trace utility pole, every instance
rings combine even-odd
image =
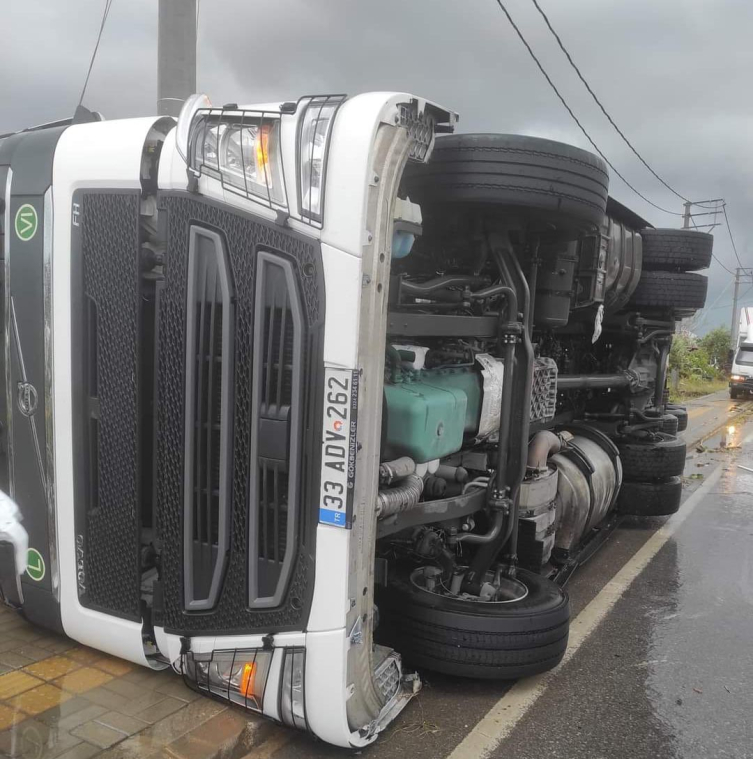
[[[712,199],[692,202],[688,201],[684,202],[683,225],[682,229],[690,229],[691,225],[696,230],[707,229],[709,232],[719,224],[716,221],[717,216],[724,204],[724,198]],[[694,218],[699,216],[714,216],[714,221],[709,224],[697,224]],[[693,206],[698,206],[704,208],[710,208],[710,211],[695,213],[690,212]],[[710,206],[707,204],[718,204],[714,206]]]
[[[735,273],[735,280],[732,311],[731,332],[731,347],[733,351],[737,349],[737,331],[739,323],[738,306],[738,299],[741,270],[740,268],[736,268]]]
[[[683,229],[690,229],[691,214],[691,210],[692,202],[688,201],[684,203],[684,206]]]
[[[196,82],[197,0],[159,0],[158,29],[158,99],[157,106],[159,115],[177,116],[185,100],[196,91]]]

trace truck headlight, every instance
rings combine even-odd
[[[298,153],[297,160],[299,179],[298,199],[301,216],[321,223],[322,218],[327,158],[332,129],[337,111],[345,96],[339,96],[315,96],[308,102],[299,123]]]
[[[283,667],[280,706],[280,715],[284,724],[306,730],[305,693],[304,689],[305,671],[305,649],[286,649]]]
[[[251,111],[210,111],[196,120],[191,136],[192,153],[190,166],[198,174],[203,173],[218,179],[230,190],[266,202],[270,205],[284,205],[286,201],[283,177],[280,144],[280,122],[278,117]]]
[[[746,377],[739,375],[734,374],[730,376],[730,380],[733,382],[741,382],[745,380],[745,378]]]
[[[263,697],[273,652],[259,649],[247,649],[249,650],[220,651],[204,654],[190,652],[184,655],[183,672],[186,679],[200,691],[208,692],[255,711],[261,711],[263,706]]]

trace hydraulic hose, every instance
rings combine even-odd
[[[450,287],[463,286],[470,286],[485,283],[483,278],[465,275],[448,275],[433,279],[423,283],[417,283],[405,281],[401,282],[400,287],[401,291],[406,294],[416,296],[426,296]]]
[[[489,236],[489,242],[503,278],[518,296],[517,301],[523,316],[523,328],[518,340],[514,342],[509,335],[504,344],[505,371],[503,386],[502,422],[499,435],[496,477],[489,506],[500,510],[493,517],[495,524],[505,519],[505,505],[509,509],[506,528],[487,541],[482,541],[463,582],[463,588],[475,591],[502,548],[509,542],[507,554],[511,565],[516,563],[519,489],[525,474],[530,417],[531,390],[534,358],[531,340],[532,296],[528,283],[509,241],[509,234],[497,232]],[[505,421],[504,409],[509,409],[509,416]],[[530,277],[535,278],[535,263]],[[505,398],[505,390],[509,390],[511,395]],[[510,320],[518,318],[516,313]],[[512,371],[508,375],[508,365]]]
[[[418,504],[423,490],[423,479],[415,474],[411,474],[403,479],[394,488],[379,490],[377,497],[377,515],[381,518],[409,510]]]
[[[502,528],[505,523],[506,517],[503,512],[499,511],[494,513],[491,527],[488,532],[484,534],[468,533],[463,533],[457,536],[456,540],[473,544],[489,544],[495,542],[502,531]]]

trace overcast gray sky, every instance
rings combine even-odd
[[[493,0],[200,0],[198,86],[216,102],[260,102],[289,99],[316,92],[359,92],[377,89],[406,90],[437,101],[461,113],[460,131],[522,132],[590,147],[539,73]],[[613,117],[656,170],[685,196],[695,199],[725,197],[739,253],[745,265],[753,265],[753,148],[750,137],[753,120],[750,74],[753,69],[753,1],[735,0],[539,0],[566,45]],[[25,0],[24,4],[4,0],[0,9],[0,133],[71,114],[77,102],[101,18],[103,0]],[[154,113],[156,97],[156,0],[114,0],[84,104],[113,118]],[[558,86],[611,162],[641,191],[661,206],[682,212],[682,204],[645,170],[604,119],[566,62],[530,0],[506,0],[508,8]],[[715,262],[710,271],[709,308],[699,331],[730,321],[731,277]],[[680,219],[652,209],[613,176],[610,193],[658,226],[679,226]],[[736,263],[725,227],[715,229],[715,255],[732,270]],[[753,288],[743,302],[753,305]]]

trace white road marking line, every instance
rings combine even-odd
[[[676,515],[652,535],[648,540],[571,623],[568,648],[562,664],[556,669],[546,673],[519,681],[501,698],[453,751],[448,755],[447,759],[485,759],[509,735],[514,727],[562,670],[562,666],[569,661],[652,559],[683,523],[718,481],[725,467],[724,463],[718,465],[699,488],[687,498]]]

